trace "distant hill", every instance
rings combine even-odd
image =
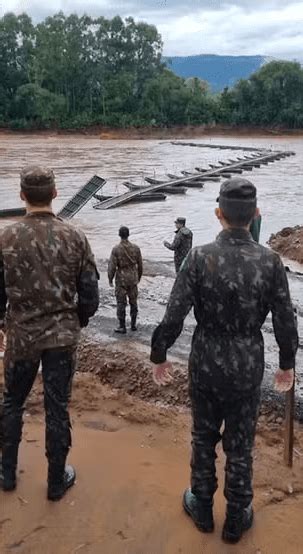
[[[195,55],[197,56],[177,57],[166,57],[164,60],[170,69],[179,76],[185,78],[196,77],[208,81],[213,92],[217,92],[223,90],[225,86],[232,87],[240,78],[248,78],[251,74],[257,70],[266,62],[268,58],[261,56],[230,56],[208,55]]]

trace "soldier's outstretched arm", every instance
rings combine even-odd
[[[183,328],[183,322],[192,307],[194,303],[194,293],[198,277],[198,266],[196,260],[196,251],[192,250],[184,261],[178,274],[169,299],[165,315],[161,323],[155,330],[152,337],[151,361],[156,364],[161,364],[166,361],[166,355],[167,351],[174,343],[180,334]]]
[[[4,327],[4,320],[6,312],[7,298],[5,289],[4,270],[4,266],[2,252],[0,249],[0,329],[1,331]]]
[[[95,260],[89,244],[85,236],[84,250],[83,252],[82,263],[77,283],[78,303],[78,313],[81,327],[87,326],[89,319],[94,315],[98,308],[99,304],[99,294],[98,285],[99,275],[96,266]]]
[[[182,239],[182,238],[180,234],[181,233],[177,233],[174,239],[173,243],[170,243],[166,241],[165,240],[164,244],[168,249],[174,251],[180,246]]]
[[[272,309],[272,317],[275,337],[279,347],[279,359],[280,369],[287,370],[294,368],[295,364],[295,357],[298,345],[298,335],[294,311],[290,296],[288,282],[285,270],[281,260],[277,254],[274,278],[274,287]]]
[[[108,265],[108,279],[110,284],[112,284],[114,278],[116,273],[117,267],[117,257],[115,252],[115,248],[114,248],[111,253],[111,254]]]

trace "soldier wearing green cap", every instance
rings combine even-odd
[[[183,217],[178,217],[175,221],[176,228],[174,241],[171,244],[167,241],[164,242],[164,246],[170,250],[174,251],[174,260],[176,273],[178,273],[183,261],[192,247],[193,233],[186,226],[186,219]]]
[[[55,216],[52,210],[52,201],[57,195],[54,173],[51,169],[32,166],[21,171],[21,199],[25,202],[27,214],[21,221],[7,227],[0,234],[0,330],[5,330],[7,341],[4,360],[5,384],[2,422],[3,428],[2,487],[5,492],[13,491],[17,484],[17,468],[19,444],[22,436],[22,419],[25,401],[31,390],[41,361],[46,415],[46,453],[48,460],[48,500],[59,500],[75,482],[75,472],[72,466],[65,464],[71,444],[71,427],[68,410],[68,405],[75,366],[75,355],[81,327],[85,327],[98,308],[98,274],[94,258],[87,239],[83,233]]]

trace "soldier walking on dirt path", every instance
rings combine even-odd
[[[113,248],[108,265],[108,277],[111,288],[115,277],[115,292],[117,303],[117,315],[120,326],[114,331],[119,334],[126,334],[126,313],[127,299],[129,299],[131,320],[131,327],[132,331],[137,331],[137,320],[138,308],[137,304],[138,294],[138,284],[141,279],[143,271],[143,265],[141,252],[138,246],[129,241],[129,229],[123,225],[119,230],[119,235],[121,239],[120,243]]]
[[[75,355],[81,327],[87,326],[89,319],[97,310],[99,301],[98,288],[98,274],[92,252],[84,234],[55,216],[52,210],[52,201],[57,195],[54,174],[49,168],[27,167],[21,173],[21,198],[26,204],[27,215],[19,222],[5,228],[0,235],[0,329],[5,329],[7,341],[4,359],[5,382],[3,414],[3,474],[2,485],[4,492],[16,489],[16,473],[19,444],[21,440],[24,405],[33,385],[41,360],[44,391],[44,399],[46,419],[46,455],[48,459],[48,500],[59,500],[75,481],[75,472],[72,466],[65,465],[71,442],[71,427],[68,410],[68,405],[75,366]]]
[[[275,388],[280,392],[290,390],[293,384],[295,357],[298,341],[295,319],[290,297],[287,278],[282,262],[277,254],[254,241],[249,231],[250,224],[256,212],[256,190],[253,184],[244,179],[234,178],[222,183],[216,215],[224,229],[213,243],[195,248],[189,254],[182,265],[171,293],[164,319],[154,332],[152,340],[151,361],[155,364],[153,374],[156,384],[167,384],[172,380],[171,365],[166,359],[167,351],[174,343],[182,330],[184,320],[192,307],[197,321],[189,362],[189,386],[192,408],[193,427],[192,431],[191,488],[185,491],[183,499],[184,509],[201,531],[210,532],[214,530],[213,511],[213,499],[217,486],[215,465],[216,445],[221,439],[227,459],[225,470],[225,496],[227,500],[227,512],[222,536],[225,541],[235,543],[239,541],[244,531],[249,529],[253,523],[252,454],[260,400],[260,390],[264,369],[264,348],[261,328],[269,312],[272,312],[274,331],[280,354],[279,359],[280,368],[275,375]],[[224,421],[224,430],[221,437],[221,426]]]
[[[175,236],[173,243],[170,243],[166,241],[162,244],[170,250],[174,251],[174,259],[176,274],[179,270],[183,261],[192,247],[193,234],[186,226],[186,219],[182,217],[178,217],[175,222],[176,227]]]

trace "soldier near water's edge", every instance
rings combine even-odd
[[[166,353],[181,333],[185,317],[193,306],[197,325],[194,334],[189,362],[189,389],[192,406],[193,427],[192,431],[191,488],[184,492],[183,507],[201,531],[210,532],[214,529],[212,506],[217,484],[215,467],[216,445],[221,438],[227,459],[224,491],[227,501],[227,512],[222,537],[226,542],[237,542],[253,522],[252,455],[260,398],[260,390],[264,369],[264,348],[261,328],[269,312],[272,312],[274,332],[280,351],[280,367],[275,378],[276,389],[282,392],[292,388],[294,376],[293,371],[298,340],[294,314],[290,298],[286,274],[282,262],[277,254],[255,242],[249,231],[251,221],[256,214],[256,189],[250,182],[243,179],[235,178],[222,183],[216,215],[224,229],[213,243],[192,249],[182,265],[172,291],[164,318],[153,334],[151,360],[156,364],[153,371],[155,383],[165,384],[171,381],[171,365],[166,360]],[[223,421],[225,425],[222,438],[220,432]]]
[[[108,277],[110,286],[113,286],[113,280],[115,277],[115,293],[117,301],[117,315],[119,323],[119,327],[115,331],[115,333],[126,334],[126,311],[127,299],[129,299],[131,319],[131,329],[134,331],[138,330],[136,326],[138,310],[137,302],[138,296],[138,284],[141,279],[143,271],[143,265],[141,252],[138,246],[129,241],[129,229],[123,225],[119,230],[119,235],[121,239],[120,243],[113,248],[108,265]]]
[[[27,214],[21,221],[6,228],[0,233],[0,306],[1,328],[6,331],[7,343],[4,360],[5,380],[3,415],[3,490],[15,490],[18,449],[22,434],[22,419],[24,404],[34,382],[41,360],[46,418],[46,455],[48,459],[48,499],[58,501],[75,481],[75,472],[71,466],[64,466],[71,443],[70,420],[67,408],[75,365],[75,354],[81,328],[87,325],[90,317],[96,312],[99,303],[98,286],[98,274],[92,252],[84,234],[56,217],[52,211],[52,201],[57,195],[54,176],[52,170],[36,167],[28,167],[21,172],[21,197],[26,203]]]
[[[174,260],[176,273],[178,273],[183,261],[192,247],[193,234],[186,226],[186,219],[182,217],[178,217],[175,222],[176,228],[175,237],[173,243],[170,243],[166,241],[164,242],[164,246],[170,250],[174,251]]]

